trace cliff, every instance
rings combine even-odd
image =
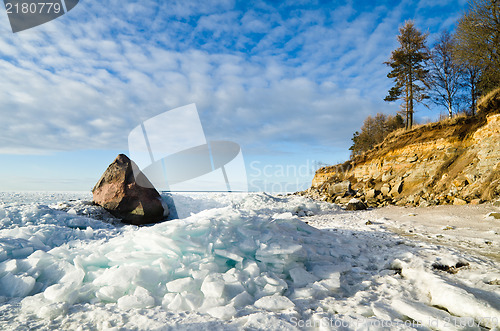
[[[400,131],[392,133],[379,145],[370,151],[343,164],[322,168],[317,171],[307,194],[333,202],[346,203],[354,196],[371,206],[377,206],[389,204],[406,205],[421,205],[478,203],[492,200],[500,195],[500,89],[480,101],[478,115],[470,117],[461,117],[421,126],[409,131]]]

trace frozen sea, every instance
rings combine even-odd
[[[500,264],[498,258],[500,221],[486,215],[473,222],[485,222],[483,233],[465,227],[468,208],[454,216],[442,209],[439,221],[438,213],[400,210],[348,212],[334,205],[297,196],[274,196],[263,193],[210,193],[162,194],[165,203],[175,202],[178,218],[151,226],[139,227],[121,224],[104,210],[91,204],[91,193],[0,193],[0,330],[40,329],[44,330],[305,330],[500,330]],[[470,249],[460,245],[470,236]]]

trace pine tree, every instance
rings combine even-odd
[[[391,72],[386,76],[395,80],[395,85],[389,91],[389,95],[383,100],[391,102],[400,99],[404,102],[402,106],[406,117],[406,129],[411,129],[413,122],[414,104],[420,102],[429,97],[425,92],[427,88],[427,82],[428,70],[425,69],[425,61],[429,59],[429,53],[425,44],[427,36],[416,29],[412,21],[406,21],[404,26],[400,30],[398,41],[401,46],[392,52],[390,60],[384,63],[392,68]]]

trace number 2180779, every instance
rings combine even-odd
[[[60,13],[62,9],[60,3],[55,2],[23,2],[19,3],[14,4],[10,3],[6,3],[6,9],[8,14],[56,14]]]

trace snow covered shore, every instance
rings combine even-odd
[[[346,212],[336,206],[296,196],[278,197],[265,194],[244,194],[200,193],[174,196],[179,208],[179,219],[147,227],[116,225],[110,215],[88,202],[92,197],[88,194],[68,194],[0,193],[0,328],[5,331],[26,328],[59,329],[186,329],[192,330],[235,329],[294,330],[299,329],[350,329],[354,330],[393,329],[416,329],[463,330],[500,327],[500,265],[498,258],[500,220],[483,218],[492,207],[458,212],[424,209],[390,208],[370,211]],[[486,223],[474,228],[472,221]]]

